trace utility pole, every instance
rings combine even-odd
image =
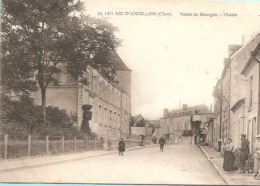
[[[218,152],[222,151],[221,150],[222,135],[222,100],[223,92],[222,93],[223,89],[222,79],[220,82],[221,87],[220,94],[221,94],[220,99],[220,126],[219,133],[218,148]]]
[[[230,80],[229,85],[229,104],[228,102],[229,106],[229,119],[228,128],[227,133],[228,131],[228,136],[226,137],[232,137],[230,136],[231,130],[230,132],[231,126],[231,110],[230,106],[231,98],[231,87],[232,79],[231,74],[232,76],[231,65],[231,61],[232,63],[231,58],[229,58],[230,65],[229,63],[230,66],[229,67],[230,72],[229,75]]]
[[[214,120],[212,118],[211,122],[212,130],[212,140],[211,138],[212,143],[211,146],[214,147],[213,143],[214,145]]]
[[[260,134],[260,121],[259,116],[260,118],[260,74],[259,74],[260,72],[260,62],[257,60],[259,68],[259,71],[258,76],[259,76],[258,81],[258,102],[257,100],[258,106],[258,114],[257,112],[258,120],[258,125],[257,130],[258,128],[257,134]]]
[[[260,115],[260,74],[259,74],[258,73],[259,78],[258,76],[258,101],[257,99],[258,109],[257,115],[258,121],[257,134],[260,134],[260,117],[259,119]],[[260,73],[260,61],[256,58],[256,55],[254,58],[257,63],[258,63],[259,69],[259,73]],[[260,44],[260,43],[258,44],[259,46]]]

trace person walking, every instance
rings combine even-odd
[[[165,140],[161,134],[161,136],[159,140],[160,147],[160,151],[163,152],[165,141]]]
[[[245,173],[245,171],[246,161],[248,160],[250,153],[249,144],[251,143],[246,139],[246,135],[245,134],[241,134],[241,142],[240,157],[240,173]]]
[[[254,152],[255,161],[254,162],[254,170],[256,173],[254,176],[255,179],[260,179],[260,135],[257,135],[256,138],[257,142],[256,140],[256,144]]]
[[[125,150],[125,141],[124,143],[123,138],[121,138],[121,140],[119,142],[118,146],[119,156],[122,155],[123,157],[123,153]]]
[[[226,144],[223,149],[224,149],[224,156],[223,169],[226,171],[233,171],[234,169],[234,155],[233,151],[234,147],[232,143],[232,139],[230,138],[229,137],[226,141]]]

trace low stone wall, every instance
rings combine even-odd
[[[119,139],[108,139],[106,143],[104,143],[104,149],[109,150],[116,150],[118,147]],[[128,147],[129,148],[137,146],[141,146],[141,140],[124,140],[126,149],[126,151]],[[143,145],[149,145],[150,143],[151,142],[145,141],[144,141]]]

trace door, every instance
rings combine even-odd
[[[253,117],[252,124],[252,130],[251,145],[251,154],[253,152],[255,145],[256,141],[257,129],[256,120],[256,116],[254,119]]]

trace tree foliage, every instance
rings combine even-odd
[[[145,127],[145,120],[144,119],[140,119],[142,120],[138,121],[136,127]]]
[[[105,20],[83,15],[84,5],[80,1],[68,0],[2,0],[2,28],[1,32],[2,40],[2,73],[3,71],[2,83],[5,90],[13,91],[17,93],[22,92],[28,93],[37,90],[38,86],[41,89],[42,97],[43,114],[46,115],[46,88],[50,85],[59,85],[60,81],[56,78],[61,72],[61,65],[65,68],[66,73],[85,84],[89,82],[85,74],[87,67],[92,67],[97,69],[107,77],[112,79],[114,71],[109,60],[109,54],[111,50],[115,50],[120,44],[120,40],[115,35],[117,28]],[[31,77],[35,75],[35,81]]]
[[[3,70],[5,77],[11,74],[15,74],[19,77],[14,77],[11,79],[24,79],[27,84],[32,83],[28,78],[36,72],[37,80],[40,88],[46,88],[50,83],[57,84],[59,83],[54,75],[61,72],[58,66],[61,62],[66,68],[66,72],[76,79],[81,78],[81,81],[86,83],[87,79],[83,76],[87,66],[90,66],[104,70],[112,66],[109,62],[109,51],[115,49],[121,43],[115,36],[116,27],[104,20],[92,18],[88,16],[83,16],[82,11],[84,8],[83,4],[79,2],[76,3],[72,0],[7,0],[3,0],[2,23],[2,38]],[[3,80],[10,81],[10,77]],[[111,68],[107,73],[111,74]],[[11,66],[16,67],[10,69]]]
[[[45,138],[47,134],[52,139],[59,138],[62,136],[69,138],[73,138],[76,134],[77,136],[81,133],[77,128],[73,126],[73,122],[70,116],[66,112],[65,110],[60,109],[57,107],[47,107],[47,119],[48,127],[42,126],[43,121],[43,117],[41,107],[34,104],[33,100],[27,96],[22,96],[20,100],[11,100],[7,97],[3,97],[2,101],[1,114],[1,126],[0,124],[2,134],[9,134],[12,139],[16,138],[21,139],[26,139],[27,135],[29,134],[36,138]]]

